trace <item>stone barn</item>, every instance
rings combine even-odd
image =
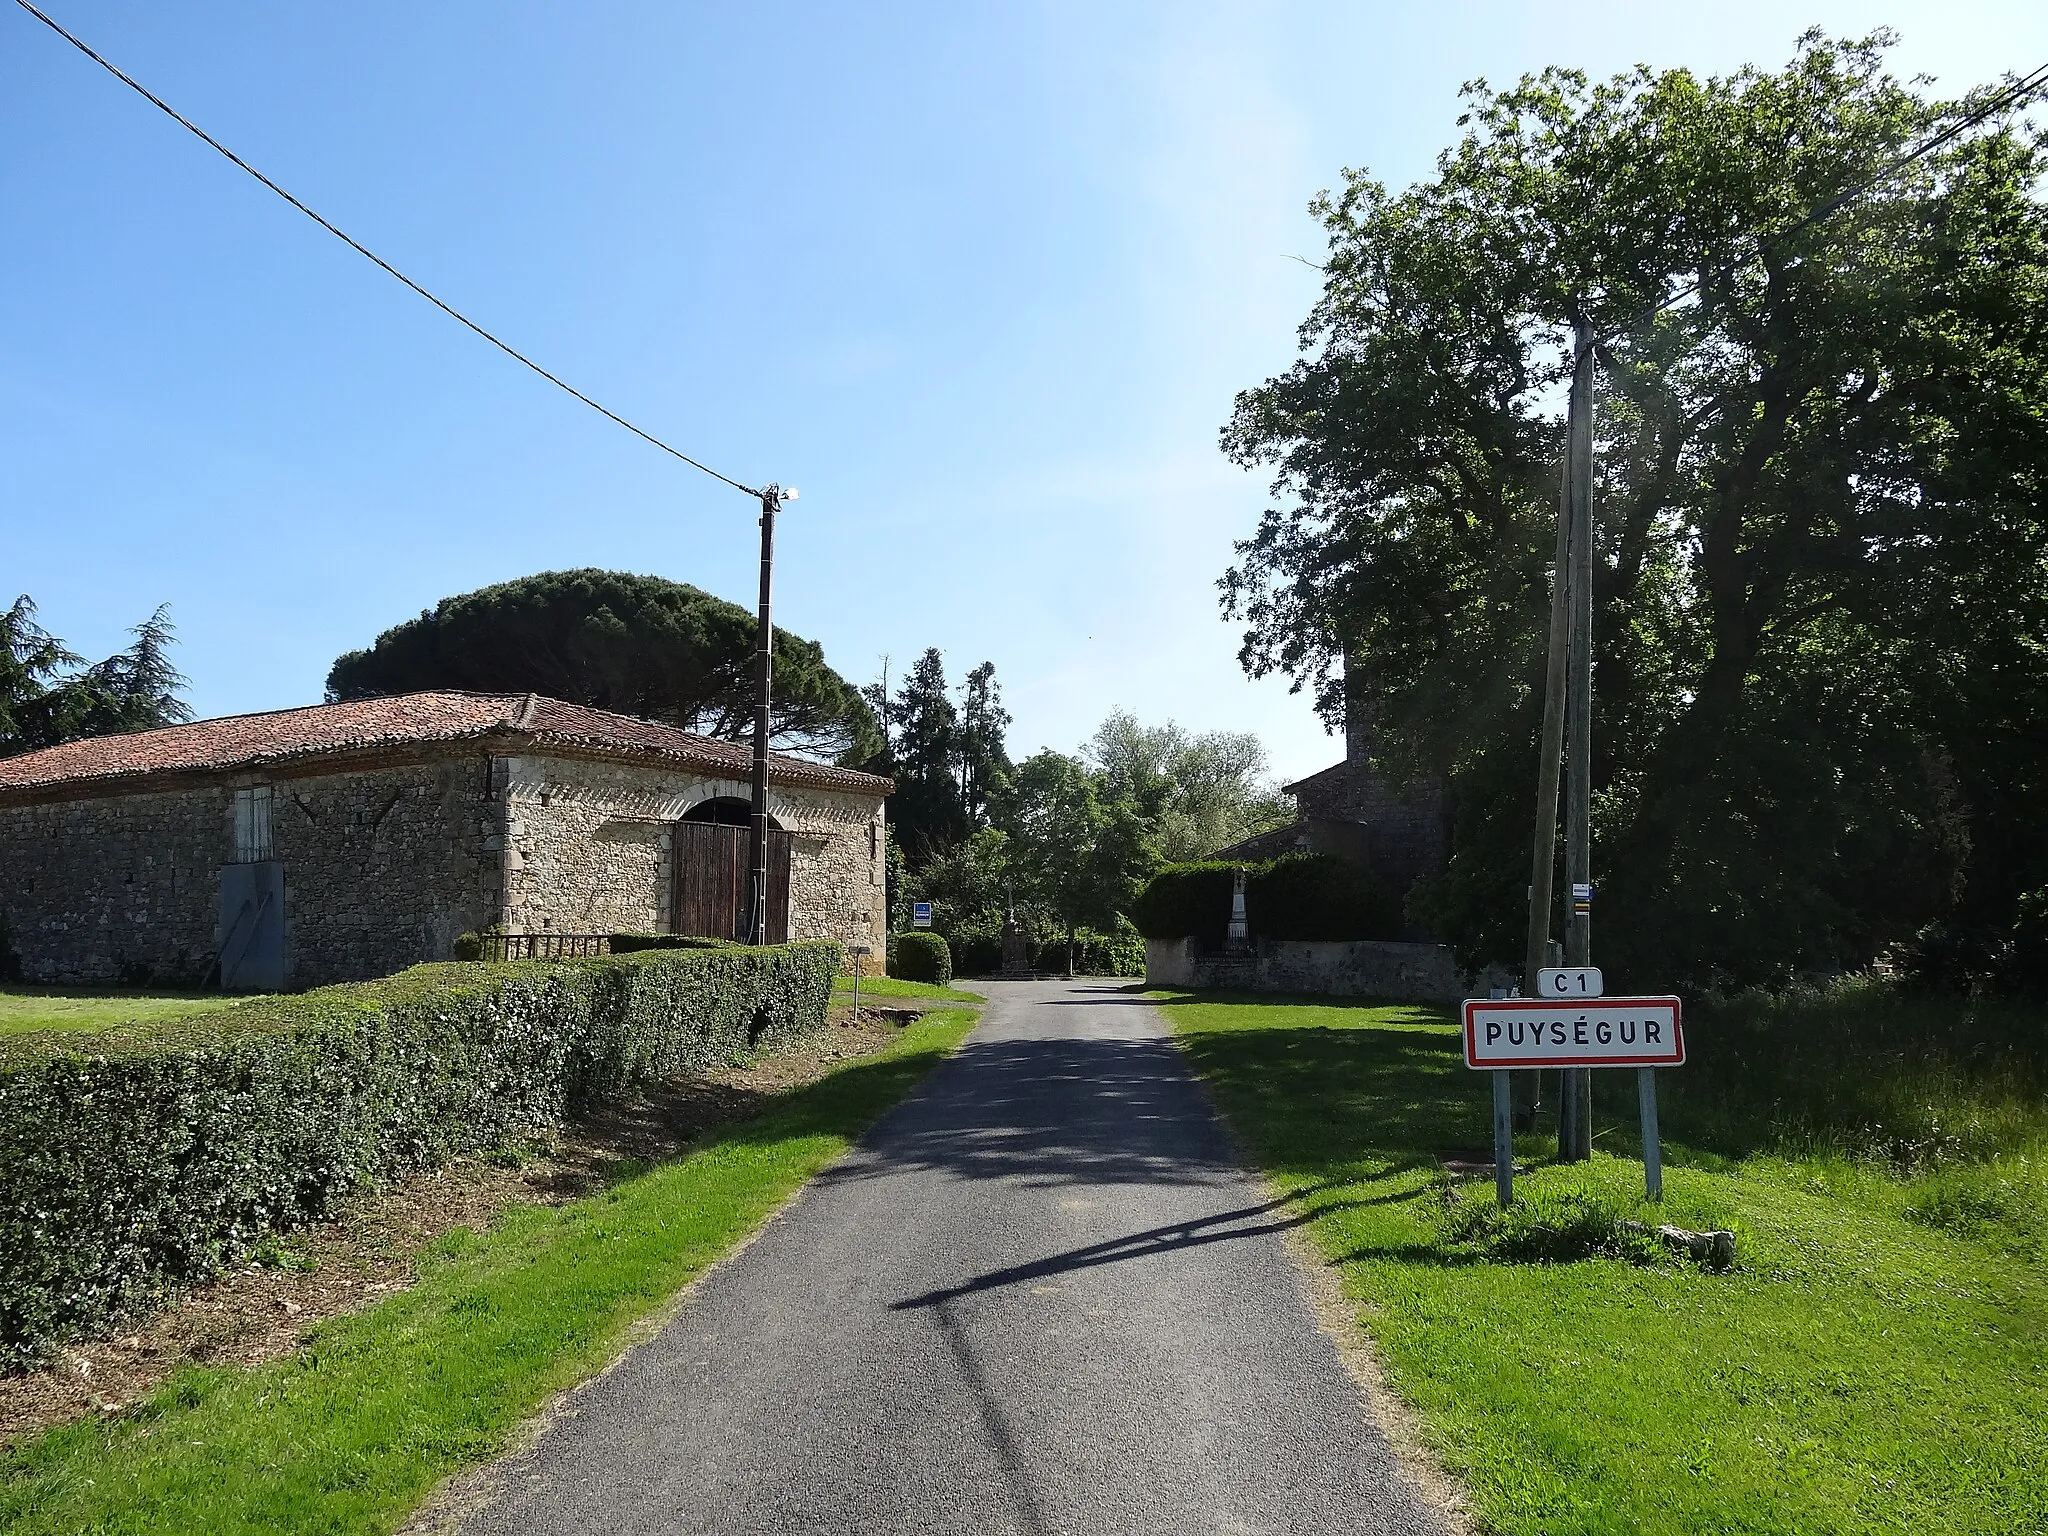
[[[544,697],[436,691],[231,717],[80,741],[0,761],[0,939],[31,982],[147,982],[295,988],[391,973],[415,962],[449,958],[457,935],[496,924],[509,933],[673,932],[735,937],[748,887],[749,748]],[[781,754],[770,759],[770,936],[883,946],[886,779]]]

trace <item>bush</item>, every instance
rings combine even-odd
[[[1144,973],[1144,941],[1135,928],[1124,922],[1116,933],[1102,933],[1087,929],[1076,930],[1073,961],[1078,974],[1141,977]],[[963,926],[947,936],[956,976],[992,976],[1000,973],[1002,963],[1002,932],[1000,927]],[[1065,933],[1047,933],[1034,938],[1027,931],[1025,950],[1027,967],[1037,971],[1063,971],[1068,963]]]
[[[1139,977],[1145,974],[1145,950],[1143,937],[1126,922],[1115,934],[1078,929],[1075,940],[1074,967],[1077,974],[1098,976]]]
[[[962,976],[989,976],[1000,973],[1002,962],[1002,926],[965,925],[953,930],[947,937],[955,974]]]
[[[894,951],[891,961],[891,974],[901,979],[942,985],[951,981],[953,973],[952,957],[946,940],[940,935],[924,931],[914,931],[896,936]]]
[[[1142,937],[1169,940],[1193,936],[1209,947],[1220,947],[1226,939],[1231,908],[1234,873],[1239,869],[1256,867],[1221,860],[1168,865],[1153,876],[1134,901],[1131,916]]]
[[[426,964],[382,981],[343,985],[194,1017],[78,1035],[40,1034],[0,1038],[0,1368],[16,1366],[243,1260],[265,1237],[327,1215],[354,1193],[576,1115],[633,1087],[822,1024],[839,958],[838,945],[808,942],[765,949],[686,950],[558,962]]]

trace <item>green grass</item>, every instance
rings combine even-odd
[[[956,1010],[926,1015],[886,1051],[782,1097],[764,1117],[724,1129],[691,1154],[622,1181],[601,1194],[561,1208],[514,1207],[486,1234],[452,1233],[423,1265],[419,1284],[364,1313],[322,1325],[296,1359],[254,1369],[185,1369],[139,1411],[115,1423],[61,1427],[0,1456],[0,1528],[15,1536],[37,1533],[334,1533],[391,1531],[445,1475],[503,1449],[510,1431],[556,1392],[600,1369],[619,1347],[628,1325],[673,1295],[765,1218],[931,1068],[971,1026],[972,1015]]]
[[[49,1031],[90,1031],[128,1023],[151,1023],[223,1010],[251,1000],[247,997],[208,993],[135,990],[87,991],[14,985],[0,987],[0,1035]]]
[[[1530,1137],[1517,1150],[1540,1165],[1518,1181],[1521,1205],[1497,1214],[1490,1180],[1453,1186],[1440,1171],[1444,1152],[1487,1154],[1490,1085],[1463,1067],[1455,1027],[1434,1009],[1181,999],[1165,1004],[1189,1056],[1256,1157],[1308,1216],[1312,1239],[1337,1266],[1390,1375],[1488,1527],[1509,1533],[2048,1532],[2048,1292],[2039,1265],[2048,1109],[2025,1094],[2026,1074],[1952,1074],[1922,1090],[1837,1059],[1827,1075],[1852,1087],[1774,1079],[1801,1027],[1808,1039],[1827,1030],[1779,1015],[1777,1039],[1745,1068],[1729,1049],[1739,1011],[1688,1026],[1709,1066],[1688,1089],[1681,1069],[1665,1072],[1673,1131],[1664,1207],[1643,1206],[1630,1077],[1598,1074],[1602,1152],[1578,1168],[1542,1164],[1543,1143]],[[1931,1091],[1942,1123],[1971,1123],[1974,1149],[1899,1158],[1886,1130],[1855,1122],[1859,1102],[1923,1102]],[[1738,1266],[1722,1274],[1668,1256],[1627,1221],[1736,1230]]]
[[[860,987],[861,997],[888,997],[926,999],[976,1006],[985,1003],[986,998],[981,994],[945,986],[886,977],[868,976],[861,979]],[[841,975],[834,982],[834,998],[850,998],[853,988],[853,977]]]

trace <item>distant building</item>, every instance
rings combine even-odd
[[[1296,801],[1297,821],[1218,850],[1219,859],[1269,859],[1288,852],[1304,851],[1330,854],[1367,865],[1404,898],[1418,879],[1442,871],[1448,859],[1450,844],[1446,797],[1441,783],[1425,782],[1398,789],[1371,765],[1373,738],[1370,703],[1360,691],[1352,691],[1347,671],[1346,752],[1343,762],[1282,788]]]
[[[496,924],[509,933],[657,931],[736,936],[747,885],[750,754],[747,747],[545,697],[436,691],[209,720],[127,735],[96,737],[0,761],[0,922],[28,980],[52,982],[179,981],[265,988],[297,987],[386,974],[420,961],[449,958],[457,935]],[[890,780],[780,754],[771,759],[770,936],[883,945],[885,924],[883,811]]]

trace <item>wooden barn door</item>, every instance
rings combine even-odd
[[[731,939],[748,937],[741,929],[745,914],[749,871],[749,828],[688,821],[675,824],[673,843],[673,932]],[[788,934],[792,837],[788,832],[771,828],[768,841],[769,942],[786,942]]]

